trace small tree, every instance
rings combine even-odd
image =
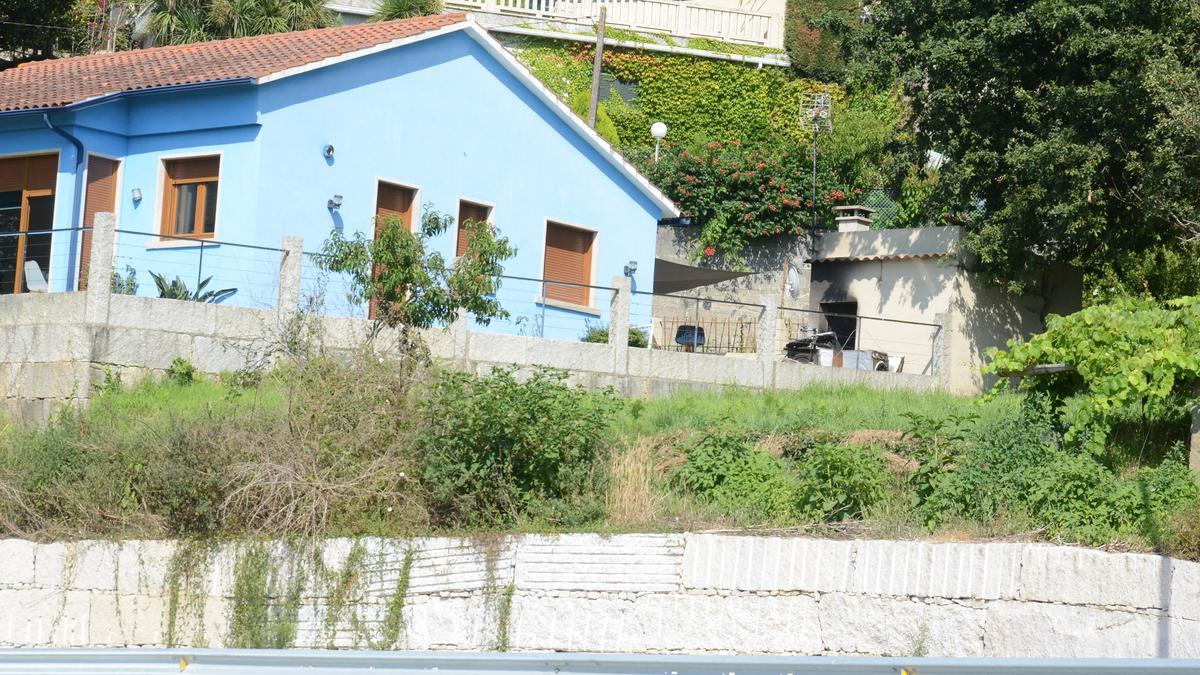
[[[373,21],[387,21],[439,14],[444,6],[441,0],[382,0]]]
[[[419,231],[411,233],[396,217],[387,218],[377,238],[370,239],[359,232],[349,239],[336,231],[325,243],[317,264],[322,270],[348,275],[350,284],[349,299],[358,303],[367,302],[373,307],[378,324],[402,329],[449,325],[462,310],[467,312],[478,322],[485,325],[494,319],[508,316],[494,295],[500,287],[501,263],[515,255],[515,249],[490,224],[468,220],[464,223],[467,233],[467,251],[451,263],[439,253],[429,249],[429,241],[453,227],[454,219],[425,205]]]

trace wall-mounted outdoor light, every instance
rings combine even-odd
[[[135,187],[131,191],[131,197],[134,202],[140,202],[142,199],[142,193],[140,189]]]
[[[624,267],[624,275],[627,277],[632,277],[636,272],[638,268],[638,264],[636,260],[630,260]]]
[[[335,194],[328,200],[327,204],[327,208],[331,210],[340,209],[343,203],[343,197],[339,194]]]
[[[327,159],[333,158],[335,150],[333,145],[328,144],[323,147],[323,156]]]

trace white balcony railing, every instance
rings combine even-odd
[[[776,48],[782,48],[782,17],[778,15],[709,6],[699,6],[684,0],[446,0],[446,7],[495,14],[516,14],[539,18],[581,22],[594,22],[602,6],[607,8],[607,24],[634,30],[663,33],[682,38],[704,37]]]

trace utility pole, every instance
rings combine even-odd
[[[595,129],[598,107],[601,71],[602,65],[606,19],[606,7],[602,5],[600,9],[599,21],[597,27],[596,47],[593,68],[588,118],[588,123],[591,128]]]

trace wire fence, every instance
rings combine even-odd
[[[213,302],[263,309],[276,309],[278,302],[282,249],[271,247],[117,229],[117,254],[114,260],[114,290],[121,293]]]
[[[796,362],[828,367],[925,374],[933,373],[937,365],[937,349],[942,328],[940,324],[908,320],[829,312],[804,308],[780,307],[780,316],[783,336],[782,355]]]
[[[758,317],[763,307],[761,304],[747,303],[696,296],[638,291],[634,291],[631,303],[631,315],[651,317],[650,323],[639,326],[647,331],[651,348],[665,350],[714,354],[755,353],[758,348]]]
[[[770,339],[776,344],[760,344],[763,305],[709,297],[634,290],[630,299],[630,344],[663,350],[721,355],[768,352],[798,363],[827,367],[923,374],[936,372],[942,326],[936,323],[842,313],[796,307],[779,307],[779,324]],[[196,300],[265,309],[278,308],[284,250],[280,248],[118,229],[112,288],[117,293]],[[569,341],[607,341],[609,316],[616,288],[504,274],[494,295],[504,314],[491,320],[472,320],[472,329]],[[69,246],[51,246],[55,234],[71,233],[74,238],[90,228],[68,228],[24,233],[0,233],[0,293],[14,292],[19,281],[22,292],[75,290],[77,273],[84,273],[77,239]],[[322,253],[304,252],[300,264],[300,307],[319,316],[373,319],[370,304],[359,299],[349,274],[328,271]]]
[[[52,292],[57,290],[74,289],[79,266],[74,247],[60,247],[56,250],[53,245],[57,236],[78,238],[90,228],[57,228],[22,232],[0,232],[0,294],[35,292]]]
[[[615,289],[611,287],[554,281],[513,275],[501,275],[499,289],[494,296],[507,313],[506,317],[489,322],[486,326],[473,325],[500,332],[570,341],[583,340],[591,332],[593,336],[607,336],[608,317]]]

